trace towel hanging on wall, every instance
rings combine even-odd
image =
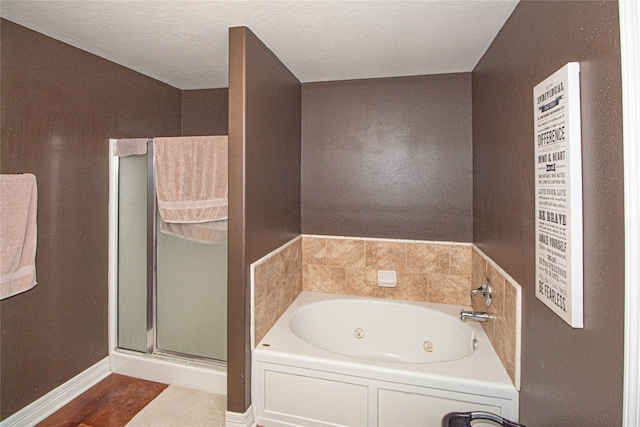
[[[160,216],[166,223],[197,223],[228,219],[228,136],[205,136],[195,137],[153,138],[156,189]]]
[[[7,298],[33,288],[36,284],[36,276],[35,261],[37,241],[37,184],[35,174],[2,174],[0,178],[0,299]]]

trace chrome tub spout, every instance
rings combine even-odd
[[[462,309],[460,313],[460,320],[463,321],[471,320],[480,322],[484,322],[488,321],[491,317],[487,312],[481,312],[469,311]]]

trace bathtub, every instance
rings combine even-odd
[[[438,427],[443,414],[454,411],[485,410],[513,420],[518,420],[518,393],[479,323],[459,321],[460,306],[366,298],[303,291],[255,348],[252,360],[252,399],[256,424],[263,426],[417,426]]]

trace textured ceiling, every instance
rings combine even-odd
[[[318,1],[301,0],[259,1],[175,0],[171,1],[81,0],[45,1],[1,0],[0,15],[4,18],[110,60],[181,89],[196,89],[226,87],[228,83],[228,27],[247,26],[268,46],[302,82],[446,73],[471,72],[517,4],[517,0],[508,0]]]

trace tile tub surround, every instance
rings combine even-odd
[[[492,302],[490,307],[486,307],[481,298],[473,298],[472,308],[476,311],[488,311],[492,317],[491,321],[482,323],[483,328],[512,380],[517,390],[520,390],[521,342],[521,321],[522,293],[520,285],[514,280],[492,260],[473,244],[472,246],[472,283],[477,286],[471,287],[479,287],[485,276],[489,279],[492,289]]]
[[[379,239],[344,237],[314,236],[304,235],[302,241],[303,290],[406,300],[465,305],[469,305],[469,290],[471,286],[471,244],[461,243]],[[384,288],[377,285],[377,270],[392,270],[397,272],[397,286],[393,288]]]
[[[257,261],[251,265],[252,283],[253,333],[254,342],[252,344],[252,348],[261,340],[269,329],[274,325],[276,321],[302,291],[302,237],[299,236]]]
[[[480,298],[474,298],[472,306],[475,311],[488,311],[494,318],[482,325],[516,388],[520,389],[521,288],[512,278],[473,244],[465,243],[301,235],[251,265],[254,340],[253,349],[302,290],[351,295],[442,303],[470,306],[469,290],[480,286],[484,277],[489,277],[493,290],[492,305],[487,308]],[[396,288],[382,288],[377,285],[377,270],[396,270],[398,283]]]

